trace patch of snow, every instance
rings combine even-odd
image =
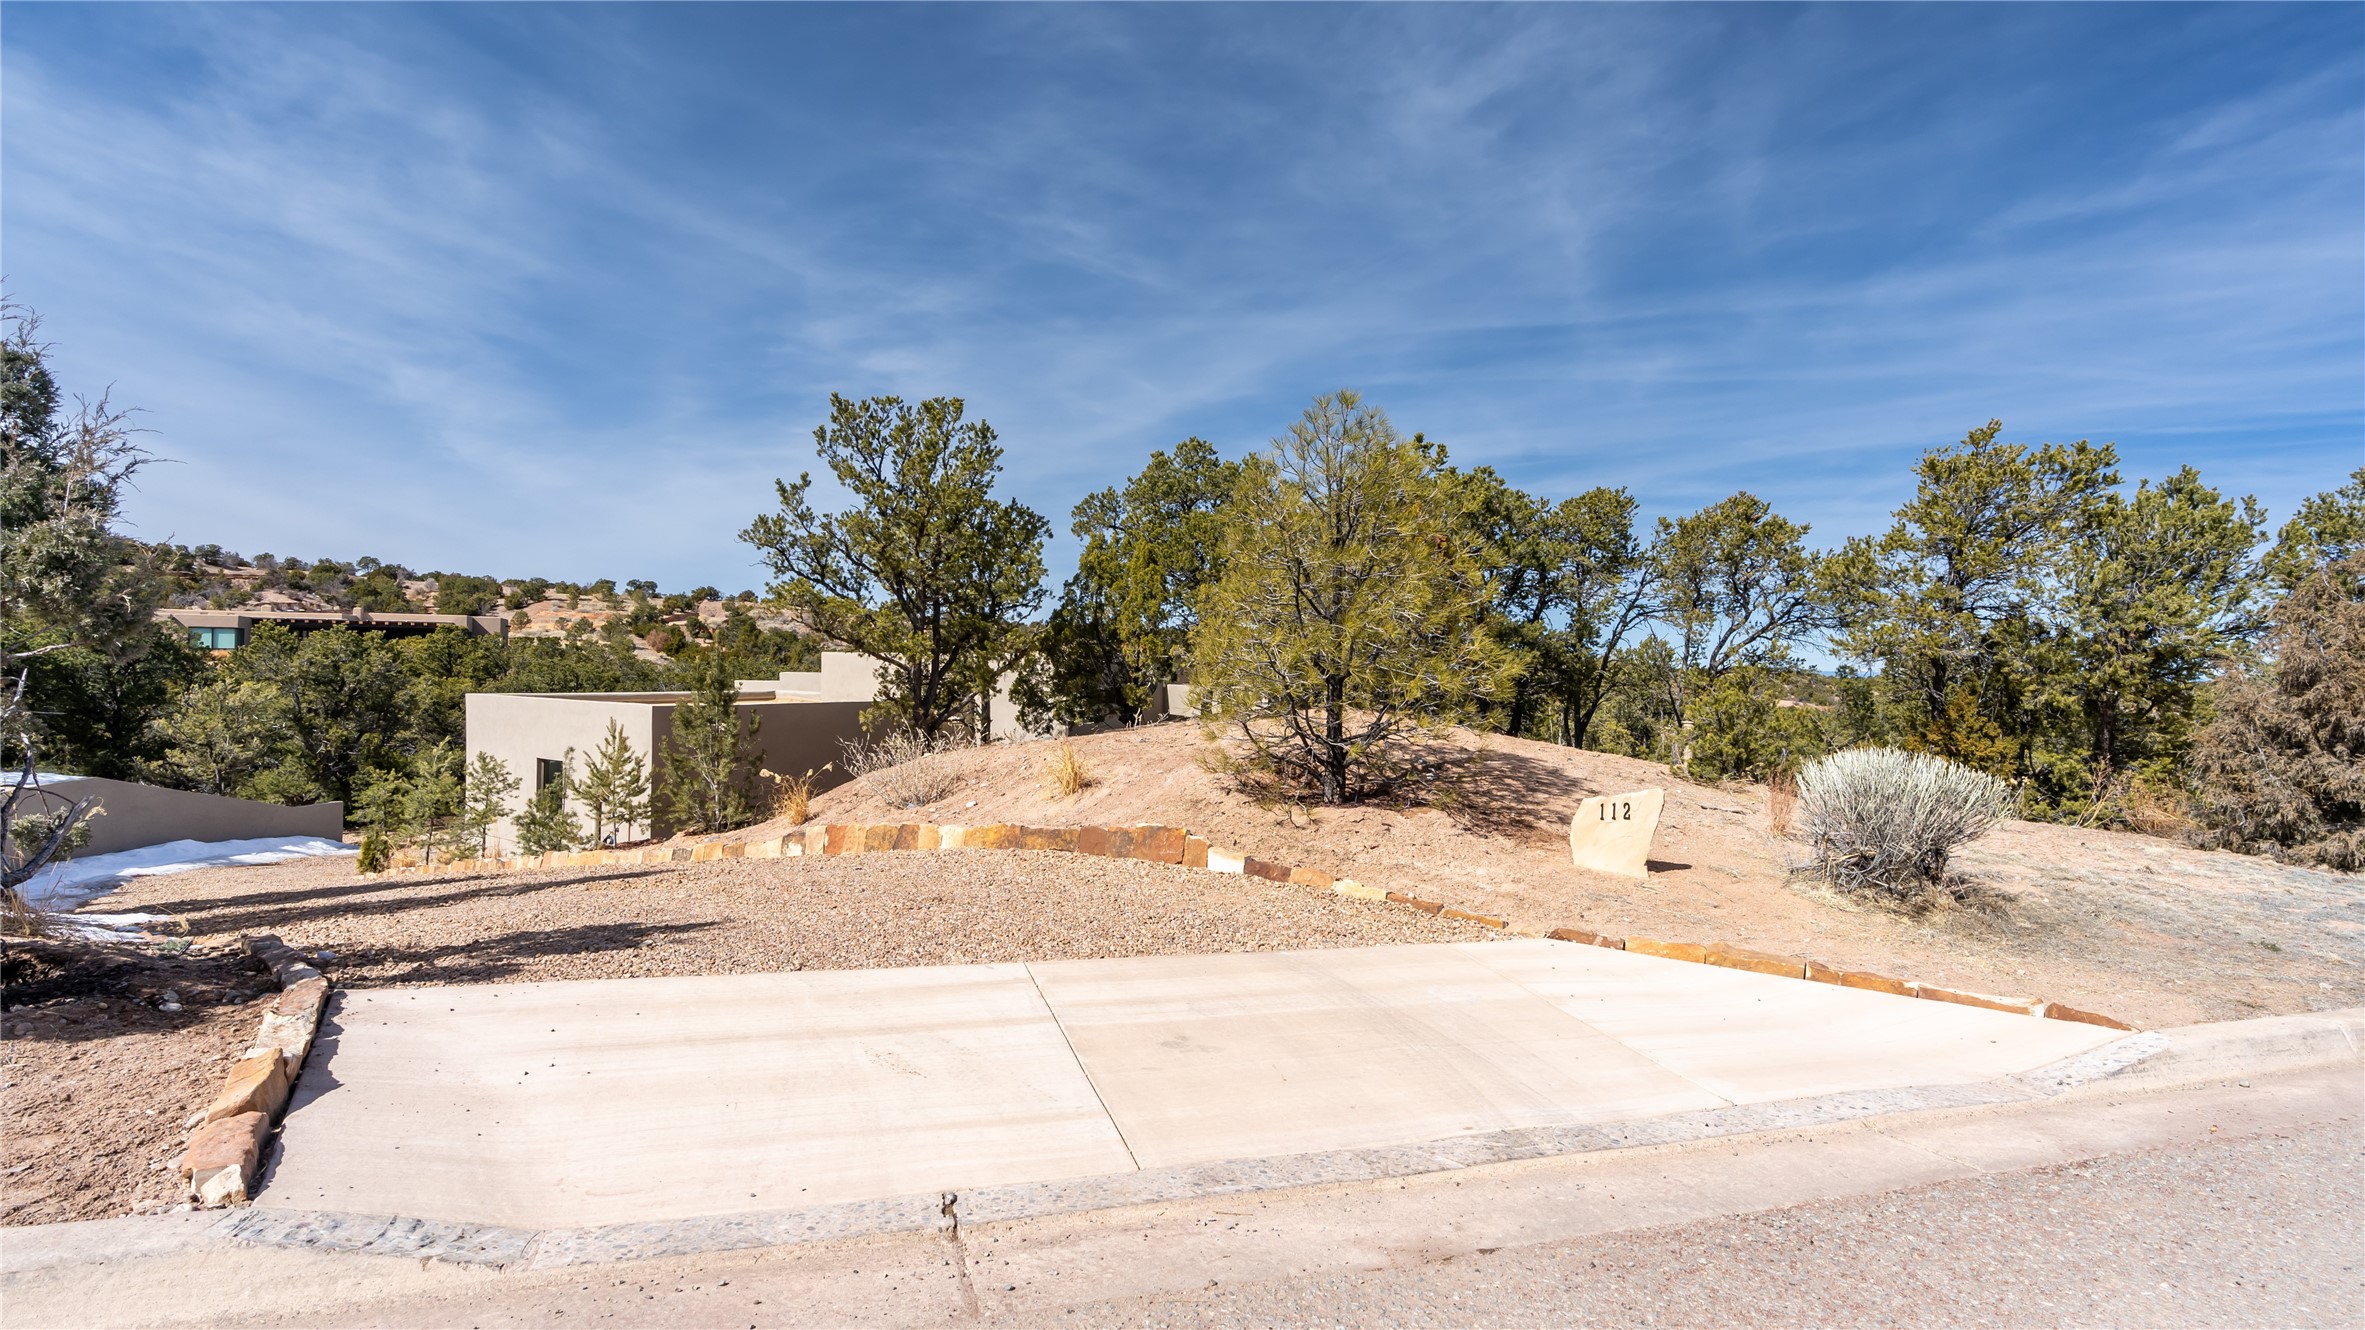
[[[51,865],[24,887],[27,900],[38,908],[51,911],[73,910],[131,878],[221,866],[267,864],[305,857],[358,854],[357,847],[317,837],[268,837],[214,842],[180,840],[106,854],[78,857]],[[124,915],[120,916],[77,916],[82,920],[152,921],[158,916]]]

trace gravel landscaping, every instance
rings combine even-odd
[[[349,862],[301,861],[264,867],[215,869],[135,882],[92,908],[168,914],[198,939],[269,932],[304,950],[334,952],[327,969],[341,986],[370,986],[734,973],[1274,950],[1481,939],[1500,936],[1485,927],[1307,889],[1163,865],[1030,851],[712,861],[663,867],[359,878]]]

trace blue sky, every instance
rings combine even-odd
[[[1919,451],[2001,416],[2008,438],[2116,440],[2131,478],[2190,464],[2276,513],[2365,462],[2365,8],[2354,6],[1353,7],[7,6],[0,10],[0,257],[12,295],[42,312],[68,385],[140,405],[162,456],[130,511],[144,537],[494,573],[756,586],[761,576],[735,534],[811,456],[828,392],[962,395],[1006,443],[1008,488],[1053,519],[1055,578],[1072,559],[1069,506],[1190,433],[1237,454],[1264,444],[1317,392],[1351,385],[1453,451],[1547,495],[1625,484],[1651,514],[1682,512],[1748,487],[1828,541],[1884,526]]]

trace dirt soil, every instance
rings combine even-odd
[[[252,1042],[276,986],[231,948],[197,948],[176,956],[151,945],[10,939],[5,950],[6,1009],[0,1021],[0,1224],[33,1224],[105,1217],[175,1205],[184,1199],[175,1165],[188,1139],[184,1119],[212,1100],[230,1063]]]
[[[947,756],[965,775],[960,790],[918,810],[890,807],[860,780],[815,798],[814,821],[1067,825],[1157,823],[1185,826],[1225,847],[1455,904],[1535,929],[1570,926],[1688,941],[1720,941],[1977,991],[2046,997],[2150,1027],[2365,1004],[2365,880],[2129,834],[2009,821],[1959,854],[1955,865],[1986,904],[1909,917],[1843,899],[1785,871],[1790,846],[1768,834],[1763,788],[1706,786],[1674,777],[1657,763],[1497,736],[1461,736],[1480,759],[1448,809],[1300,808],[1250,799],[1209,766],[1213,749],[1193,723],[1171,723],[1074,739],[1095,783],[1075,797],[1055,796],[1043,775],[1053,743],[998,745]],[[1647,882],[1578,871],[1568,860],[1567,819],[1582,798],[1650,786],[1668,791]],[[769,823],[740,837],[776,836],[786,825]]]

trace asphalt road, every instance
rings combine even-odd
[[[1459,1256],[1416,1266],[1322,1275],[1079,1306],[1025,1319],[1040,1324],[1167,1327],[1336,1326],[1671,1326],[1726,1325],[2277,1327],[2365,1325],[2365,1135],[2349,1122],[2253,1139],[2179,1146],[1680,1225]]]

